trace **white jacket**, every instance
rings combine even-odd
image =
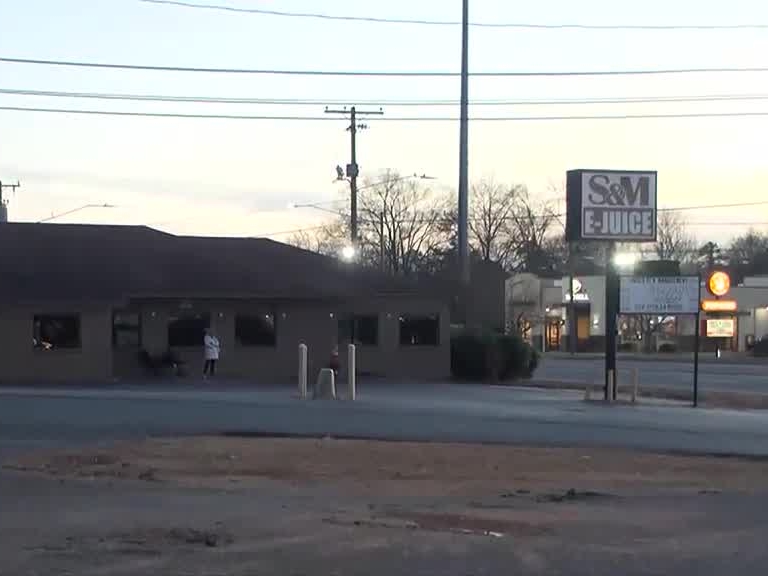
[[[220,343],[218,339],[214,336],[206,335],[204,338],[204,348],[205,360],[218,360],[220,352]]]

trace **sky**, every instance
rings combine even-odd
[[[90,116],[0,110],[0,180],[23,186],[8,198],[11,221],[36,221],[89,204],[110,204],[112,208],[88,208],[54,220],[60,222],[146,224],[177,234],[267,236],[285,241],[293,230],[316,227],[328,214],[291,205],[342,199],[349,188],[335,180],[335,165],[349,162],[349,137],[343,117],[317,121],[231,120]],[[133,0],[0,0],[0,53],[1,57],[189,67],[319,70],[460,71],[461,27],[319,20],[160,5]],[[768,117],[750,117],[564,121],[472,122],[470,126],[470,179],[525,184],[534,197],[561,201],[566,170],[579,168],[658,170],[660,206],[673,207],[767,200],[768,164],[765,160]],[[101,100],[0,94],[0,106],[205,114],[323,116],[323,100],[352,104],[407,100],[457,100],[459,78],[278,76],[115,70],[0,63],[0,89],[209,97],[319,100],[318,104],[292,106]],[[470,71],[559,71],[768,66],[768,30],[625,30],[535,29],[473,27],[470,32]],[[762,99],[703,102],[471,106],[471,116],[525,117],[621,114],[768,111],[768,72],[655,76],[472,78],[470,100],[556,100],[729,95],[766,96]],[[649,0],[634,4],[597,0],[523,2],[471,0],[470,19],[474,22],[615,25],[768,24],[768,3],[757,0]],[[403,117],[458,117],[458,105],[408,108],[384,103],[384,117],[367,120],[369,127],[358,136],[358,159],[363,177],[373,181],[385,169],[430,175],[435,189],[454,191],[458,181],[458,121],[398,121]],[[337,15],[456,21],[461,18],[461,0],[388,0],[188,0],[192,3]],[[684,212],[684,218],[698,238],[722,241],[751,227],[768,229],[767,206]]]

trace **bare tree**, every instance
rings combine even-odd
[[[531,200],[526,190],[522,189],[517,193],[512,214],[512,226],[511,235],[514,247],[509,269],[515,271],[524,271],[538,273],[552,270],[555,265],[555,254],[551,253],[551,249],[559,246],[555,243],[550,243],[554,226],[557,222],[556,216],[549,202],[536,202]]]
[[[768,236],[760,231],[750,230],[746,234],[734,238],[727,250],[727,261],[729,265],[736,273],[739,278],[750,275],[763,275],[768,273]]]
[[[316,228],[298,232],[288,238],[287,243],[311,251],[330,256],[337,256],[345,245],[349,242],[349,226],[348,219],[340,214],[338,218],[335,218]]]
[[[365,190],[360,192],[358,214],[358,260],[362,266],[377,267],[392,274],[407,275],[433,268],[439,255],[444,252],[447,241],[445,218],[445,199],[416,179],[403,178],[393,171],[386,171],[372,183],[366,183]],[[349,217],[341,212],[338,217],[316,230],[296,235],[289,241],[296,245],[330,255],[337,255],[349,241]]]
[[[512,222],[518,195],[525,192],[522,186],[502,186],[490,180],[484,180],[472,186],[472,191],[469,218],[469,228],[471,241],[481,260],[498,262],[505,267],[515,248]]]
[[[396,275],[408,275],[430,268],[435,258],[444,250],[447,240],[444,223],[445,199],[435,193],[420,180],[401,178],[395,171],[385,171],[374,184],[369,184],[365,194],[360,197],[360,213],[364,223],[363,244],[366,261]]]
[[[658,231],[656,244],[653,246],[657,257],[661,260],[673,260],[683,263],[691,261],[695,257],[696,249],[695,238],[687,231],[684,221],[678,214],[667,211],[659,214],[657,227]]]

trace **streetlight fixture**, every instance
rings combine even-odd
[[[613,263],[617,268],[625,270],[629,270],[634,268],[639,259],[638,255],[636,253],[626,252],[619,252],[614,255],[613,259]]]
[[[117,207],[110,204],[104,203],[106,204],[86,204],[76,208],[52,215],[48,217],[38,221],[37,223],[45,223],[65,216],[70,215],[83,210],[94,208],[102,208],[109,209]]]
[[[351,262],[355,259],[356,255],[356,250],[354,246],[350,244],[351,245],[344,246],[341,251],[341,255],[343,260],[347,262]]]

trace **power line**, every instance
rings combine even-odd
[[[168,102],[179,103],[286,105],[295,106],[299,105],[312,106],[336,106],[348,104],[347,100],[288,98],[246,98],[203,96],[185,96],[115,93],[56,91],[0,88],[0,94],[18,96],[46,97],[128,101]],[[718,95],[665,96],[567,99],[550,99],[478,100],[469,102],[471,106],[579,105],[610,104],[715,102],[726,101],[757,101],[768,100],[768,94],[724,94]],[[458,100],[406,100],[354,101],[359,106],[375,106],[380,105],[410,107],[430,107],[453,106],[459,104]]]
[[[146,112],[32,107],[0,106],[0,111],[28,112],[132,117],[229,120],[274,121],[334,121],[334,118],[323,116],[212,114]],[[684,119],[707,118],[767,117],[768,111],[740,112],[663,113],[652,114],[572,115],[534,116],[483,116],[469,118],[473,122],[518,122],[541,121],[588,121],[650,119]],[[388,117],[373,119],[370,122],[459,122],[457,117],[426,116]]]
[[[268,69],[238,68],[214,68],[104,63],[0,57],[0,62],[19,64],[89,68],[173,72],[232,74],[310,76],[363,77],[425,77],[448,78],[461,76],[459,72],[439,71],[379,71],[361,70],[351,71]],[[728,73],[760,73],[768,71],[768,67],[715,67],[711,68],[687,68],[579,71],[485,71],[470,73],[474,77],[582,77],[666,75]]]
[[[458,26],[462,22],[446,20],[436,20],[339,15],[305,12],[290,12],[264,9],[236,7],[213,4],[204,4],[194,3],[177,0],[138,0],[145,3],[180,7],[194,9],[200,9],[240,13],[245,13],[284,17],[317,19],[321,20],[363,22],[385,24],[405,24],[439,26]],[[599,25],[595,24],[563,23],[547,24],[504,22],[500,23],[490,22],[470,22],[468,26],[488,28],[505,28],[559,30],[565,29],[584,30],[655,30],[659,31],[672,30],[731,30],[768,29],[768,24],[692,24],[648,25],[638,24],[634,25],[614,24]]]

